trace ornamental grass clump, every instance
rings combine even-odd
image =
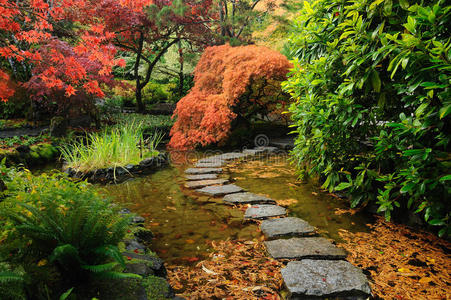
[[[161,133],[155,133],[148,138],[144,138],[141,125],[132,124],[121,127],[117,127],[98,133],[91,133],[83,140],[65,146],[61,148],[62,156],[66,162],[68,167],[75,169],[82,172],[88,172],[94,170],[111,167],[115,168],[124,166],[128,164],[137,164],[144,158],[148,158],[158,155],[156,148],[161,141],[162,137]]]

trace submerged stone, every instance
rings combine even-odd
[[[289,262],[286,267],[281,270],[282,276],[289,293],[288,299],[301,299],[321,297],[322,298],[338,298],[367,299],[371,294],[371,290],[366,277],[361,270],[346,261],[334,261],[316,260],[304,259],[306,260]]]
[[[201,180],[206,180],[217,179],[218,175],[213,173],[209,174],[205,174],[193,175],[186,175],[186,180],[194,181]]]
[[[323,237],[308,237],[304,238],[300,238],[282,239],[264,242],[267,250],[271,257],[278,259],[344,259],[346,255],[345,251],[337,247]]]
[[[233,184],[227,184],[229,185],[215,186],[208,186],[201,189],[198,189],[195,191],[206,194],[213,196],[223,196],[223,195],[241,192],[244,190],[242,188]]]
[[[249,219],[264,219],[272,217],[282,216],[286,214],[287,212],[285,208],[277,205],[263,204],[259,205],[254,205],[250,207],[246,210],[244,218]]]
[[[266,220],[261,223],[261,229],[263,233],[268,239],[272,239],[280,237],[293,236],[307,236],[311,235],[315,233],[315,228],[305,221],[299,218],[293,217],[289,217],[285,218],[281,218],[277,219]]]
[[[255,204],[259,203],[263,204],[273,204],[277,203],[272,199],[268,198],[267,197],[255,194],[253,193],[246,192],[242,193],[239,193],[227,195],[224,197],[224,201],[229,204]]]
[[[223,171],[222,168],[189,168],[185,170],[186,175],[187,174],[205,174],[216,173],[220,173]]]
[[[186,187],[191,188],[200,188],[208,186],[217,185],[222,185],[228,183],[228,180],[224,179],[215,179],[211,180],[207,180],[193,181],[188,181],[185,185]]]

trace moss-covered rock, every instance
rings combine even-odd
[[[154,300],[171,299],[174,297],[174,293],[171,287],[165,279],[160,277],[154,276],[150,276],[148,277],[143,279],[142,284],[146,291],[147,297],[150,300]]]

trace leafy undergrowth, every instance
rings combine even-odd
[[[416,231],[404,225],[387,222],[379,216],[376,223],[368,226],[373,230],[369,233],[353,233],[342,230],[340,234],[346,242],[341,245],[349,252],[348,260],[355,265],[367,271],[374,296],[384,299],[448,299],[451,286],[451,243],[437,237],[430,233]]]
[[[279,292],[283,283],[280,271],[282,265],[275,260],[266,256],[265,250],[263,244],[259,242],[243,241],[222,241],[211,243],[213,251],[208,259],[199,262],[194,267],[168,266],[168,278],[171,285],[180,296],[190,299],[280,299]]]

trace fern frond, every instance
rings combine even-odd
[[[97,277],[105,279],[142,279],[142,276],[136,274],[130,273],[112,272],[103,272],[101,273],[95,273]]]
[[[95,253],[99,255],[104,255],[112,258],[122,266],[125,267],[125,261],[123,256],[117,246],[111,245],[104,245],[106,246],[102,246],[95,249],[94,252]]]
[[[24,278],[23,276],[13,272],[7,271],[3,271],[5,272],[0,272],[0,284],[15,282],[21,282],[25,279]]]
[[[112,262],[110,263],[103,264],[97,265],[83,265],[82,268],[89,271],[96,273],[99,273],[109,271],[113,269],[117,266],[120,265],[116,262]]]

